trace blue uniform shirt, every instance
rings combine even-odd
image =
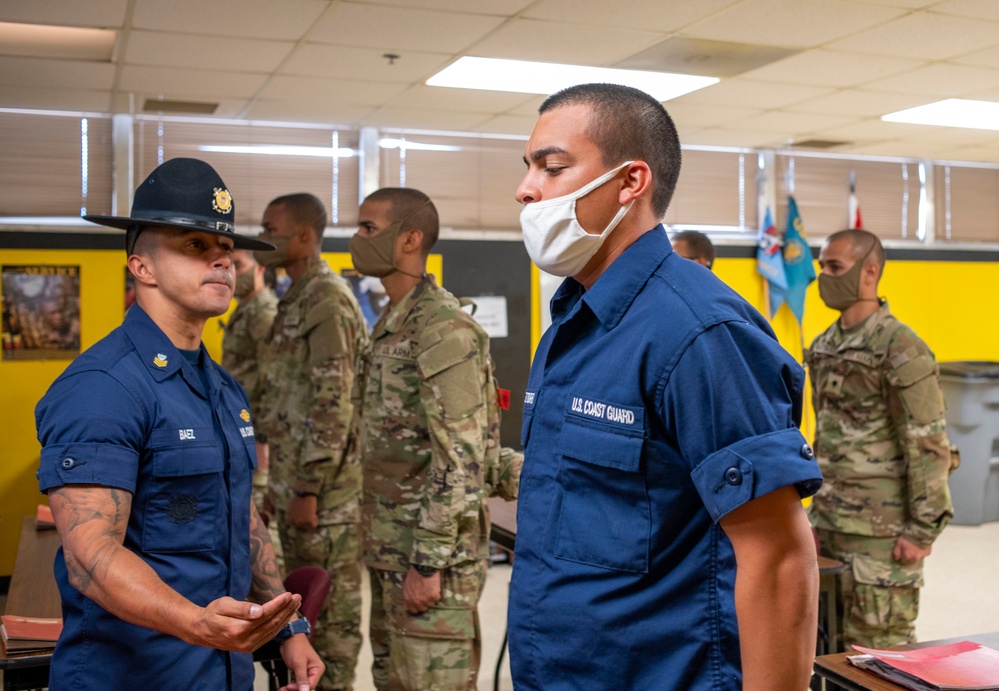
[[[224,595],[245,601],[250,589],[249,529],[251,478],[256,461],[253,430],[244,391],[228,373],[212,362],[202,346],[201,358],[206,368],[207,391],[200,375],[137,304],[130,309],[122,326],[79,356],[52,385],[36,407],[36,423],[42,450],[38,479],[42,492],[65,485],[86,484],[115,488],[132,493],[132,505],[124,544],[154,569],[163,581],[201,607]],[[123,622],[70,585],[62,548],[56,557],[55,572],[63,604],[64,629],[53,655],[50,677],[51,689],[104,689],[121,686],[160,691],[171,689],[252,689],[254,673],[251,656],[190,645],[180,639]]]
[[[537,348],[525,398],[522,443],[526,448],[519,498],[516,547],[509,608],[509,640],[514,683],[518,690],[725,690],[741,688],[740,651],[734,600],[735,560],[732,546],[717,521],[751,499],[794,483],[802,497],[817,492],[822,476],[799,429],[804,371],[780,346],[762,316],[703,267],[673,253],[662,226],[643,235],[614,262],[588,292],[572,278],[565,281],[552,300],[553,322]]]

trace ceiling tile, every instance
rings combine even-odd
[[[532,4],[533,0],[461,0],[459,4],[452,0],[346,0],[346,4],[377,5],[384,5],[412,9],[426,9],[442,11],[454,11],[456,6],[460,6],[460,12],[467,13],[486,14],[500,16],[511,16],[520,12],[526,7]]]
[[[505,20],[501,17],[473,14],[342,3],[334,5],[309,33],[309,42],[382,48],[397,53],[408,50],[453,53],[461,51],[499,26]]]
[[[788,140],[793,140],[802,136],[846,124],[856,120],[856,118],[832,114],[817,114],[795,113],[780,111],[775,111],[747,117],[726,126],[730,129],[743,129],[760,132],[772,132]]]
[[[833,88],[759,81],[741,78],[722,81],[709,87],[685,95],[671,101],[667,105],[674,103],[709,104],[722,106],[735,105],[766,109],[782,107],[832,93]]]
[[[407,90],[392,101],[391,106],[395,108],[408,108],[436,110],[440,109],[457,110],[473,113],[503,113],[519,107],[534,100],[529,95],[516,93],[484,90],[465,89],[416,85]]]
[[[999,46],[969,53],[951,58],[949,62],[958,64],[962,64],[999,69]]]
[[[146,94],[161,95],[166,99],[188,99],[213,101],[226,98],[248,98],[253,96],[265,82],[264,75],[232,72],[147,67],[126,65],[121,68],[119,86],[120,90]]]
[[[993,0],[949,0],[933,6],[933,12],[956,15],[976,19],[985,19],[999,22],[999,4]]]
[[[360,74],[366,79],[388,82],[406,83],[424,80],[451,62],[451,54],[403,51],[392,61],[384,57],[386,50],[359,47],[318,44],[304,44],[297,49],[280,68],[279,74],[337,78],[357,78]]]
[[[925,96],[924,102],[946,97],[959,97],[968,93],[999,86],[999,70],[990,70],[982,68],[941,63],[937,63],[908,72],[865,84],[866,89]]]
[[[811,50],[792,56],[773,64],[748,72],[745,76],[750,79],[835,87],[847,87],[859,85],[876,79],[915,68],[922,64],[920,61],[823,50]]]
[[[523,18],[560,22],[570,21],[575,24],[585,24],[603,27],[637,29],[660,32],[671,32],[707,18],[720,11],[736,4],[742,0],[700,0],[693,2],[686,0],[633,0],[628,3],[627,11],[622,11],[622,7],[614,3],[600,1],[584,2],[577,0],[540,0],[529,7],[523,14]]]
[[[700,129],[732,123],[762,113],[759,109],[709,105],[688,104],[669,102],[664,105],[678,128],[689,126],[692,129]]]
[[[900,15],[902,9],[873,5],[862,5],[846,0],[749,0],[711,18],[683,30],[684,35],[716,40],[787,46],[807,47],[833,40],[879,24]]]
[[[465,52],[473,56],[506,58],[601,66],[612,65],[662,40],[661,34],[631,30],[534,20],[518,20],[508,22],[484,39],[470,46]]]
[[[217,35],[278,40],[298,40],[329,6],[328,0],[297,0],[287,3],[270,0],[173,0],[135,0],[132,24],[135,28],[161,31],[182,32],[205,36],[208,40]]]
[[[71,26],[79,26],[107,28],[117,28],[122,26],[125,18],[128,0],[103,0],[99,2],[40,2],[36,0],[4,0],[0,5],[0,21]]]
[[[856,2],[875,5],[881,5],[895,7],[901,7],[913,9],[921,9],[935,4],[940,2],[940,0],[853,0]]]
[[[36,86],[50,90],[63,88],[72,89],[95,89],[108,91],[112,88],[114,79],[114,65],[107,63],[16,57],[0,57],[0,84],[7,86]],[[6,103],[6,93],[0,92],[0,103]]]
[[[923,60],[942,60],[957,55],[999,44],[999,24],[930,12],[918,12],[830,44],[829,48],[865,53]]]
[[[524,136],[525,138],[529,137],[537,120],[535,116],[526,116],[502,115],[490,119],[480,124],[473,127],[473,131],[488,133],[520,135]]]
[[[233,38],[196,36],[188,34],[165,33],[136,30],[129,33],[125,57],[126,64],[200,69],[205,68],[230,71],[255,72],[270,72],[278,67],[294,46],[289,40],[284,42]]]
[[[472,114],[441,110],[421,110],[390,108],[384,108],[372,114],[366,121],[366,125],[377,127],[384,127],[454,131],[470,130],[492,118],[478,114]]]
[[[0,106],[7,108],[77,111],[103,113],[109,109],[109,91],[66,88],[61,87],[5,85],[0,93]]]
[[[260,93],[260,97],[270,100],[286,100],[292,102],[307,100],[344,103],[345,105],[374,107],[382,105],[404,91],[407,87],[403,85],[383,82],[375,82],[367,80],[324,79],[300,77],[278,76],[269,80]]]
[[[879,117],[885,114],[924,104],[926,99],[919,96],[846,89],[795,104],[786,110],[807,113],[826,113],[867,117]]]
[[[721,128],[713,128],[690,133],[685,137],[681,137],[681,143],[688,145],[742,147],[753,148],[757,147],[764,148],[771,148],[784,145],[786,142],[776,136],[771,132],[764,132],[744,130],[736,130]]]
[[[243,115],[248,119],[267,121],[325,123],[332,125],[358,126],[367,124],[367,119],[373,109],[366,107],[350,106],[333,102],[308,101],[290,102],[285,100],[275,101],[260,99],[253,102]]]

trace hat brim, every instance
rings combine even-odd
[[[273,244],[256,238],[210,227],[196,223],[189,223],[166,220],[141,219],[129,217],[90,215],[84,215],[84,219],[93,223],[120,229],[126,231],[134,227],[148,227],[152,226],[178,228],[191,231],[204,232],[229,238],[233,240],[235,249],[270,251],[276,249]]]

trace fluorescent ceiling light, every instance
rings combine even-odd
[[[0,53],[9,56],[36,57],[98,61],[110,61],[116,36],[114,30],[0,22]]]
[[[549,95],[564,88],[578,84],[597,82],[632,86],[648,93],[661,102],[718,83],[718,78],[660,72],[593,67],[574,65],[464,56],[426,81],[426,85]]]
[[[461,147],[448,145],[429,144],[410,141],[404,139],[384,138],[379,141],[380,148],[389,149],[397,148],[403,150],[412,150],[433,151],[454,152],[461,151]]]
[[[349,148],[340,148],[285,145],[260,145],[244,146],[222,145],[204,145],[199,147],[200,151],[216,153],[225,153],[271,155],[300,156],[338,158],[349,158],[354,156],[354,150]]]
[[[881,119],[885,121],[989,130],[999,130],[999,102],[984,101],[952,98],[884,115]]]

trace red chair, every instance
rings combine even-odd
[[[308,620],[314,633],[317,627],[318,617],[324,602],[332,586],[331,579],[325,568],[314,566],[304,566],[295,569],[283,580],[286,591],[301,595],[302,599],[299,610],[300,614]],[[277,644],[272,641],[261,648],[254,656],[262,665],[268,674],[269,688],[274,691],[289,683],[289,671],[281,658]]]
[[[299,611],[309,622],[314,631],[317,626],[318,617],[323,603],[331,588],[331,580],[328,572],[324,568],[316,566],[304,566],[295,569],[284,579],[283,583],[287,591],[301,595],[302,599]]]

